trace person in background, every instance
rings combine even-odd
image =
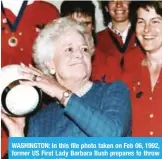
[[[127,84],[131,90],[132,102],[132,136],[162,136],[162,114],[161,116],[162,110],[162,97],[161,99],[162,91],[162,2],[158,1],[146,1],[144,2],[138,2],[137,9],[136,31],[136,35],[140,45],[142,49],[137,48],[135,49],[125,56],[125,64],[123,72],[123,79]]]
[[[64,0],[61,5],[60,10],[60,15],[63,17],[67,16],[81,23],[85,23],[89,32],[92,33],[94,40],[95,45],[96,43],[96,34],[95,27],[96,29],[95,20],[95,6],[92,1],[74,1]],[[111,56],[110,56],[107,58],[105,58],[104,53],[99,49],[95,48],[95,52],[92,61],[92,71],[91,80],[94,80],[105,81],[104,76],[107,75],[106,78],[107,81],[111,82],[117,79],[119,79],[118,72],[120,72],[120,67],[119,63],[117,63],[115,58]],[[111,69],[106,69],[109,68],[113,68],[111,67],[115,68],[116,72],[112,71]],[[100,67],[99,68],[98,63],[100,63]],[[104,66],[106,65],[107,67]]]
[[[96,41],[95,28],[96,28],[95,21],[95,6],[92,1],[88,0],[89,1],[73,1],[65,0],[61,3],[60,10],[60,16],[63,17],[68,16],[70,17],[78,22],[83,23],[85,23],[87,26],[88,31],[92,33],[94,40],[95,41]]]
[[[91,73],[91,59],[94,52],[94,44],[92,34],[88,32],[86,26],[78,23],[70,18],[63,17],[48,24],[40,33],[33,47],[33,55],[36,65],[40,70],[37,69],[30,65],[29,67],[23,65],[21,72],[23,76],[31,81],[21,81],[21,83],[39,87],[41,89],[46,93],[53,98],[57,98],[58,102],[53,102],[39,111],[34,115],[30,117],[28,128],[27,136],[71,136],[75,137],[88,136],[127,136],[130,131],[131,114],[129,92],[125,84],[120,81],[109,84],[92,82],[89,80]],[[10,136],[24,136],[25,118],[20,116],[16,118],[7,116],[6,114],[2,113],[2,119],[8,128]]]
[[[39,32],[45,25],[46,24],[59,17],[59,13],[57,9],[54,5],[47,2],[41,1],[27,0],[29,1],[17,1],[19,2],[5,1],[5,0],[1,2],[2,9],[1,10],[1,28],[2,46],[1,53],[2,51],[1,58],[1,65],[4,66],[11,64],[18,64],[21,62],[27,64],[31,63],[32,59],[32,47],[33,43]],[[14,9],[15,3],[14,5],[15,2],[18,7],[19,4],[19,8]]]
[[[124,56],[130,50],[135,47],[136,43],[136,39],[134,31],[134,25],[131,19],[132,19],[133,15],[131,11],[134,2],[126,1],[120,1],[116,0],[118,1],[101,1],[101,6],[103,14],[104,19],[104,23],[106,27],[103,31],[97,33],[97,43],[96,48],[101,51],[95,54],[96,57],[94,61],[95,65],[95,69],[92,73],[92,79],[98,79],[105,74],[105,78],[106,82],[112,81],[120,78],[120,76],[121,70],[124,64]]]
[[[10,1],[2,0],[1,3],[1,65],[2,67],[7,65],[14,64],[20,64],[20,62],[22,62],[26,64],[28,64],[32,63],[32,46],[35,39],[40,31],[45,25],[46,24],[59,17],[59,12],[55,6],[47,2],[30,0],[26,1],[18,0],[20,1]],[[1,145],[3,145],[1,148],[1,154],[3,158],[4,157],[7,151],[8,139],[7,133],[2,122],[2,130]]]
[[[105,56],[109,54],[113,54],[118,58],[122,59],[123,54],[124,54],[135,46],[135,41],[134,26],[132,20],[133,16],[134,17],[132,12],[131,11],[133,5],[131,1],[120,1],[116,0],[118,1],[101,1],[101,5],[103,13],[104,19],[104,23],[106,27],[106,29],[102,31],[97,34],[97,47],[98,47],[106,54]]]

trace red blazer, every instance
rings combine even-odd
[[[161,98],[162,92],[162,69],[159,77],[153,92],[151,90],[150,74],[147,65],[145,61],[145,55],[142,51],[142,50],[138,48],[134,50],[128,55],[130,56],[126,56],[126,60],[125,67],[123,73],[123,79],[127,84],[129,87],[131,91],[132,105],[132,135],[135,136],[162,136],[162,114],[161,116],[162,110],[162,96]]]
[[[41,1],[36,1],[31,4],[32,5],[27,5],[24,12],[23,11],[23,15],[15,32],[12,32],[6,22],[6,18],[8,18],[11,23],[14,23],[16,17],[15,16],[9,9],[5,8],[4,7],[5,15],[2,11],[1,13],[1,48],[1,65],[3,66],[11,64],[18,64],[22,62],[26,64],[32,63],[32,46],[34,41],[38,34],[40,29],[46,24],[59,17],[59,13],[56,7],[53,5],[47,2]],[[1,141],[2,149],[1,153],[2,157],[4,156],[7,151],[8,139],[6,132],[2,129],[2,139]],[[17,40],[17,45],[13,47],[12,48],[9,44],[9,39],[14,36]]]
[[[122,39],[121,37],[113,32],[108,28],[105,29],[97,34],[97,41],[96,50],[93,61],[92,62],[92,74],[91,79],[94,80],[101,80],[101,77],[105,76],[105,81],[107,82],[111,82],[119,79],[121,71],[121,69],[124,64],[125,59],[123,58],[128,52],[136,47],[136,41],[135,34],[131,28],[127,36],[127,39],[125,44],[123,44]],[[115,44],[115,41],[119,41],[117,42]]]
[[[105,57],[109,55],[112,55],[116,57],[121,59],[123,55],[124,55],[128,52],[133,48],[136,46],[136,39],[135,34],[132,28],[129,29],[129,30],[125,44],[123,44],[122,39],[119,35],[115,34],[111,29],[107,28],[106,29],[98,33],[97,34],[97,49],[101,50],[104,54],[105,52]]]
[[[120,66],[120,62],[119,59],[115,58],[114,56],[110,55],[105,58],[105,54],[99,50],[96,49],[94,56],[92,60],[92,71],[91,80],[95,81],[96,80],[100,81],[104,80],[106,82],[112,82],[116,80],[120,79],[121,70]]]
[[[5,8],[4,7],[5,15],[2,11],[1,14],[1,26],[2,30],[1,32],[1,36],[2,44],[1,42],[2,47],[1,52],[2,52],[1,57],[1,65],[4,66],[10,64],[18,64],[21,62],[27,64],[31,63],[32,59],[32,46],[35,39],[38,34],[40,29],[46,24],[51,21],[59,17],[59,13],[56,7],[53,5],[49,3],[41,1],[36,1],[31,4],[26,6],[25,11],[24,11],[17,28],[15,32],[11,32],[10,28],[6,22],[6,18],[8,18],[11,23],[13,24],[16,18],[16,17],[9,9]],[[17,40],[17,44],[15,47],[11,47],[9,43],[9,39],[14,36]]]

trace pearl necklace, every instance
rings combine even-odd
[[[76,95],[80,97],[84,96],[91,88],[93,84],[92,82],[88,81],[82,88],[75,92]]]

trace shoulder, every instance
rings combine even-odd
[[[106,33],[107,35],[108,29],[109,28],[105,28],[105,29],[97,33],[97,38],[104,36]]]
[[[38,6],[46,8],[51,7],[56,8],[58,10],[55,5],[46,1],[35,1],[32,5],[36,6],[40,7]]]
[[[140,47],[137,47],[133,49],[127,53],[124,57],[124,61],[123,72],[128,73],[135,74],[141,69],[141,65],[144,58],[145,58],[145,54],[144,53]]]
[[[114,82],[113,82],[109,85],[108,90],[108,91],[113,92],[122,92],[120,93],[124,92],[122,93],[126,92],[129,92],[129,90],[125,83],[119,80]]]
[[[129,90],[125,83],[119,80],[111,83],[95,83],[97,89],[100,89],[100,91],[105,93],[120,92],[129,92]]]
[[[133,61],[137,59],[138,60],[139,59],[143,59],[145,56],[145,54],[140,46],[137,46],[133,48],[125,54],[124,58],[127,59],[132,60]]]
[[[55,13],[59,18],[59,12],[57,8],[54,4],[44,1],[35,1],[32,5],[32,7],[36,9],[42,11],[40,12],[44,12],[44,14],[48,14],[45,12],[49,12],[47,13],[51,12]]]

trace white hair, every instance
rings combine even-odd
[[[71,30],[79,32],[85,39],[87,44],[89,48],[90,54],[93,55],[94,49],[94,44],[92,35],[87,30],[86,25],[80,24],[74,20],[71,20],[73,19],[66,17],[62,17],[64,18],[60,18],[46,25],[44,29],[42,29],[37,38],[33,46],[33,58],[35,63],[37,67],[43,71],[44,73],[49,74],[49,71],[45,65],[45,62],[49,60],[54,57],[55,51],[55,41],[58,40],[59,37]]]

